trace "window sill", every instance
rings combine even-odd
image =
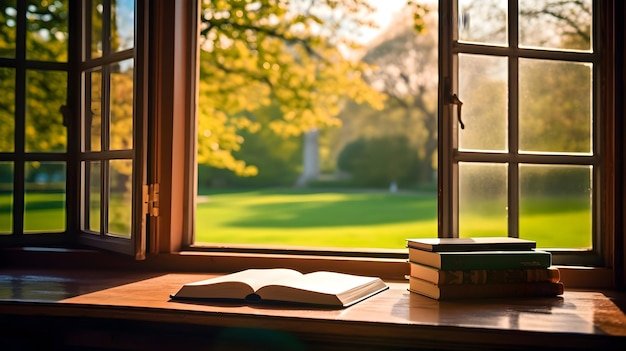
[[[282,267],[295,269],[304,272],[323,270],[331,270],[353,274],[375,276],[392,280],[403,280],[409,269],[405,258],[381,258],[303,255],[219,252],[184,251],[179,253],[149,255],[144,261],[136,261],[129,256],[90,250],[35,248],[12,248],[10,249],[0,249],[0,264],[5,267],[74,269],[79,261],[80,267],[86,269],[110,269],[115,270],[175,272],[210,272],[217,273],[232,272],[249,268]],[[613,270],[606,268],[594,267],[558,266],[561,273],[561,280],[567,288],[605,290],[614,288]]]
[[[135,344],[147,349],[156,347],[185,345],[190,348],[210,346],[229,332],[244,331],[248,341],[257,343],[267,339],[252,340],[264,333],[279,333],[305,345],[307,349],[324,349],[331,346],[337,349],[413,349],[418,347],[441,349],[526,349],[533,348],[596,349],[619,348],[626,340],[626,315],[618,306],[625,301],[626,296],[613,292],[594,292],[568,289],[561,298],[509,299],[441,302],[407,292],[406,281],[388,280],[390,289],[346,309],[324,310],[310,308],[188,303],[172,302],[169,298],[183,283],[212,277],[216,274],[200,273],[144,272],[73,269],[34,269],[1,268],[0,273],[0,321],[0,334],[3,339],[19,343],[22,337],[29,341],[29,336],[15,331],[27,330],[30,336],[41,331],[51,335],[43,340],[57,346],[119,348]]]

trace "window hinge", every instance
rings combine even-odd
[[[159,217],[159,184],[147,184],[143,186],[143,211],[144,215],[148,215],[152,217]]]

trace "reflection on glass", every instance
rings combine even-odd
[[[17,17],[16,0],[2,0],[3,5],[0,11],[0,57],[7,58],[11,58],[15,57],[15,52]]]
[[[102,56],[103,46],[103,35],[102,31],[103,27],[102,25],[103,21],[103,13],[104,9],[102,0],[93,0],[88,4],[91,8],[91,43],[90,58],[97,58]]]
[[[109,198],[108,221],[108,234],[125,237],[130,237],[131,232],[132,204],[132,160],[112,160],[110,163],[110,185]]]
[[[592,64],[528,59],[520,59],[520,79],[519,134],[520,150],[531,152],[590,153],[592,149],[592,81]]]
[[[109,148],[112,150],[119,150],[132,149],[133,145],[132,133],[133,133],[133,59],[126,60],[111,66],[110,99],[110,143]]]
[[[38,162],[27,162],[25,166],[25,196],[24,233],[63,232],[66,228],[66,164],[63,162]]]
[[[92,162],[86,162],[85,166],[86,166],[85,172],[89,178],[87,182],[88,186],[86,197],[86,201],[88,206],[86,211],[83,212],[87,215],[84,219],[83,229],[98,233],[100,232],[101,214],[101,165],[100,161],[96,161]]]
[[[11,234],[13,230],[13,181],[14,177],[13,170],[13,163],[9,162],[0,162],[0,234]]]
[[[495,0],[458,0],[458,31],[459,41],[497,45],[508,45],[507,26],[508,17],[507,14],[508,10],[507,1]]]
[[[10,68],[0,68],[0,152],[13,152],[14,150],[15,109],[15,70]]]
[[[27,91],[26,102],[27,106],[25,132],[25,148],[27,152],[65,152],[67,143],[67,135],[66,128],[63,123],[63,116],[61,112],[61,107],[66,105],[66,99],[67,73],[55,71],[41,71],[29,70],[27,73]]]
[[[459,162],[459,237],[502,236],[507,236],[508,231],[507,178],[507,164],[494,164]]]
[[[91,89],[85,92],[85,97],[87,101],[85,103],[86,108],[90,108],[90,112],[85,113],[85,117],[84,126],[85,130],[84,135],[86,135],[85,146],[88,151],[100,151],[101,149],[102,108],[102,73],[99,71],[95,71],[86,73],[86,86],[91,87]]]
[[[69,0],[59,0],[53,1],[41,0],[39,1],[29,1],[26,14],[27,18],[26,58],[30,60],[61,62],[66,62],[67,58],[69,35],[68,30],[69,8]]]
[[[534,1],[519,1],[519,38],[520,46],[540,48],[574,50],[591,51],[592,22],[592,0],[569,1],[555,0],[538,0]]]
[[[463,103],[461,113],[465,128],[458,128],[459,134],[459,150],[479,150],[506,151],[508,147],[507,129],[508,111],[507,59],[503,57],[477,55],[459,54],[459,96]]]
[[[112,52],[122,51],[128,49],[134,48],[134,0],[118,0],[113,3],[111,11],[111,48]]]
[[[592,248],[592,166],[534,165],[520,165],[519,173],[520,183],[520,237],[540,242],[542,247],[553,248]]]

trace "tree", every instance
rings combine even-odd
[[[368,83],[386,97],[384,111],[375,111],[367,107],[348,104],[341,114],[343,129],[336,133],[334,148],[340,151],[347,142],[361,138],[383,138],[392,136],[405,137],[419,161],[419,166],[415,170],[419,173],[413,175],[413,181],[429,182],[433,180],[437,143],[437,70],[438,64],[435,13],[429,11],[425,5],[412,4],[396,15],[393,25],[380,35],[367,49],[362,59],[370,66],[364,77]],[[414,21],[419,18],[419,24]]]
[[[218,1],[204,1],[202,9],[199,115],[198,162],[216,167],[229,169],[240,175],[256,175],[259,169],[234,157],[233,152],[239,151],[244,141],[240,131],[256,132],[261,128],[267,128],[279,135],[300,135],[306,131],[340,125],[337,116],[346,99],[369,104],[378,108],[382,107],[382,96],[369,86],[362,76],[368,65],[346,59],[341,50],[354,48],[355,44],[351,38],[351,30],[373,25],[368,16],[373,9],[366,0],[335,1],[331,0],[222,0]],[[261,108],[275,104],[281,112],[271,115],[257,113]]]
[[[66,151],[67,139],[60,107],[66,104],[67,73],[62,72],[35,70],[28,70],[26,77],[26,100],[25,149],[29,151]],[[60,62],[66,62],[68,55],[68,0],[57,1],[28,1],[26,9],[26,59],[33,60]],[[15,72],[13,68],[4,67],[0,69],[0,151],[14,151],[15,102]],[[0,57],[15,58],[16,40],[17,10],[15,1],[2,1],[0,5]]]

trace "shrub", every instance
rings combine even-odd
[[[401,135],[395,135],[366,139],[362,138],[347,144],[338,156],[338,169],[349,173],[356,184],[367,186],[386,187],[392,182],[400,184],[406,184],[415,180],[415,172],[418,161],[417,151],[411,145],[408,139]]]

